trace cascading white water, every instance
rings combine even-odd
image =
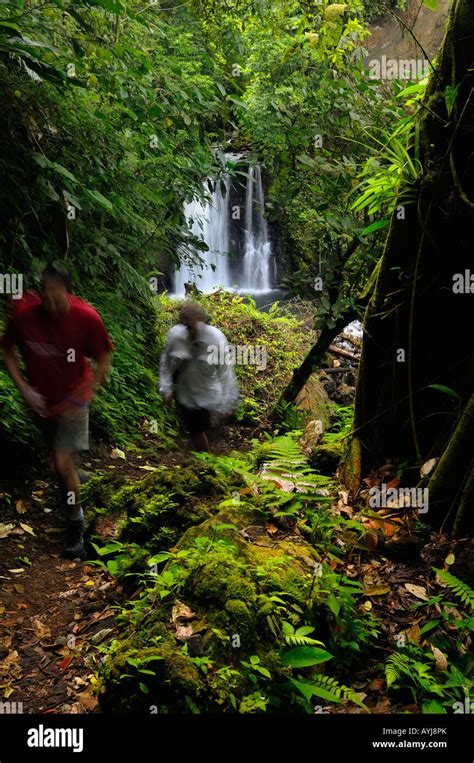
[[[241,288],[246,290],[259,291],[267,291],[271,289],[270,270],[271,245],[268,233],[268,226],[264,216],[264,196],[260,165],[249,166],[246,193],[245,216],[245,245],[243,261]]]
[[[185,218],[192,233],[203,240],[209,248],[208,252],[197,251],[194,247],[190,247],[190,254],[199,256],[206,263],[201,267],[198,262],[191,267],[183,263],[174,276],[174,293],[182,297],[185,293],[185,282],[195,283],[200,291],[208,292],[219,286],[231,287],[227,253],[229,249],[229,233],[230,195],[231,179],[227,176],[224,180],[226,191],[224,196],[219,182],[215,183],[214,190],[210,201],[204,203],[200,200],[195,198],[184,206]]]
[[[190,231],[208,245],[208,251],[202,252],[189,245],[189,254],[204,261],[202,268],[198,263],[189,266],[184,262],[174,275],[174,294],[182,297],[185,293],[185,282],[195,283],[200,291],[209,292],[218,287],[230,288],[234,287],[245,292],[266,292],[272,289],[270,270],[271,247],[267,223],[264,217],[264,195],[260,166],[254,165],[249,167],[246,187],[244,223],[241,234],[243,241],[240,250],[243,254],[241,264],[233,267],[233,275],[229,265],[232,179],[228,175],[223,177],[226,193],[222,193],[221,182],[215,182],[211,199],[207,203],[195,198],[184,206],[184,213]],[[225,158],[236,163],[243,156],[234,154],[226,154]]]

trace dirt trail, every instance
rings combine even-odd
[[[122,599],[120,585],[103,570],[84,561],[71,562],[63,557],[65,518],[58,501],[57,490],[53,477],[46,473],[43,479],[34,481],[32,488],[14,496],[8,513],[1,512],[0,536],[0,701],[11,703],[8,711],[28,713],[80,713],[94,711],[98,700],[92,695],[93,674],[102,658],[99,644],[108,642],[114,635],[114,605],[119,605]],[[189,459],[189,443],[179,442],[180,450],[150,455],[150,449],[126,454],[126,460],[110,458],[111,449],[99,448],[86,456],[83,466],[93,472],[110,470],[127,477],[139,479],[148,473],[141,467],[186,463]],[[211,448],[213,452],[221,454],[235,449],[246,450],[254,432],[229,426],[224,432],[213,437]],[[113,535],[114,527],[105,521],[94,531],[107,536]]]

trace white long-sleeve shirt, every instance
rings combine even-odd
[[[237,407],[240,397],[238,384],[233,365],[229,362],[228,343],[224,334],[218,329],[203,322],[198,322],[195,341],[186,326],[179,324],[172,327],[168,332],[164,349],[160,361],[160,377],[159,392],[164,395],[173,392],[173,375],[178,370],[175,393],[177,401],[188,408],[202,408],[207,410],[228,413]]]

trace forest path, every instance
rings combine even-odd
[[[58,492],[54,476],[46,470],[42,477],[24,487],[20,496],[13,494],[9,516],[2,516],[0,528],[0,701],[9,703],[1,712],[42,713],[81,713],[94,710],[98,701],[92,693],[94,673],[102,657],[99,645],[114,636],[114,607],[123,602],[122,589],[106,571],[85,561],[68,561],[63,555],[65,516],[58,499]],[[111,459],[112,447],[98,446],[82,459],[84,468],[92,472],[110,471],[132,479],[140,479],[147,474],[146,468],[162,465],[171,466],[185,463],[189,460],[190,446],[188,440],[178,440],[178,449],[166,452],[154,451],[148,441],[146,450],[126,451],[126,459]],[[217,454],[228,453],[234,449],[247,450],[255,432],[235,425],[215,433],[211,441],[211,451]],[[113,537],[115,528],[109,520],[101,523],[94,531],[106,537]]]
[[[127,596],[120,584],[103,569],[84,561],[68,561],[62,556],[65,522],[54,477],[46,472],[23,488],[21,496],[13,495],[9,514],[0,525],[0,712],[41,713],[82,713],[97,710],[97,699],[94,693],[94,676],[103,658],[102,646],[116,636],[115,616]],[[419,712],[417,705],[387,698],[382,666],[400,635],[418,644],[421,626],[433,615],[420,607],[433,591],[431,564],[441,566],[447,553],[453,549],[452,543],[442,536],[426,547],[429,556],[409,553],[409,557],[394,559],[387,558],[384,551],[353,551],[338,570],[363,584],[367,597],[364,606],[372,609],[380,624],[381,632],[370,659],[353,672],[351,684],[373,713],[383,713],[403,711]],[[111,457],[112,447],[99,446],[86,455],[83,466],[93,472],[112,472],[137,480],[146,475],[151,467],[181,465],[189,462],[189,441],[178,440],[176,449],[160,452],[149,439],[143,450],[125,451],[125,459]],[[211,442],[211,453],[220,454],[249,450],[251,441],[260,432],[229,425],[225,430],[215,434]],[[97,522],[93,531],[108,540],[116,536],[114,517],[106,516]],[[357,706],[336,705],[329,712],[361,712]],[[351,515],[352,509],[345,506],[341,510]]]

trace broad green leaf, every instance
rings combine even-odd
[[[84,189],[84,195],[88,198],[95,202],[100,206],[108,211],[112,211],[114,207],[111,202],[102,195],[99,191],[88,189]]]
[[[456,399],[461,400],[460,396],[456,391],[451,388],[444,385],[436,384],[432,384],[427,387],[437,390],[446,394]]]
[[[311,646],[300,646],[292,649],[285,653],[282,658],[282,664],[288,667],[301,668],[323,663],[333,658],[333,655],[320,648]]]
[[[376,221],[367,226],[362,230],[360,235],[367,235],[383,228],[389,225],[390,221],[388,218],[383,220]]]
[[[447,712],[440,702],[434,699],[426,701],[422,703],[422,714],[447,714]]]

